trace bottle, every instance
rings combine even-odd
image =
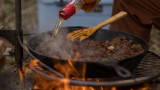
[[[96,5],[97,4],[98,4],[100,0],[72,0],[68,2],[68,3],[63,9],[59,11],[59,20],[58,20],[56,25],[53,31],[52,38],[56,37],[56,36],[58,32],[60,27],[64,20],[66,20],[76,13],[77,11],[81,9],[87,12],[90,12]]]
[[[58,20],[56,25],[53,31],[52,38],[53,40],[54,36],[55,38],[58,32],[60,27],[64,20],[66,20],[76,13],[78,10],[82,8],[84,4],[85,4],[83,0],[73,0],[69,1],[67,5],[61,10],[59,12],[59,20]]]
[[[82,8],[85,3],[83,0],[71,0],[63,9],[59,11],[59,17],[65,20],[66,20],[76,13],[76,12]]]

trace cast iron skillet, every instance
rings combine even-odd
[[[94,75],[100,77],[113,76],[114,74],[118,74],[119,76],[123,78],[127,78],[131,77],[131,75],[130,71],[131,71],[137,67],[141,60],[144,56],[148,50],[148,44],[142,39],[138,37],[127,33],[119,32],[111,30],[100,29],[93,35],[88,39],[99,41],[110,40],[111,40],[115,37],[120,36],[125,36],[128,40],[132,40],[134,42],[132,43],[141,44],[144,49],[144,52],[136,56],[135,56],[120,60],[111,60],[103,62],[99,61],[99,62],[92,60],[88,61],[84,60],[78,61],[71,61],[74,62],[77,69],[82,69],[82,64],[86,63],[87,64],[86,73],[86,77],[94,77]],[[34,56],[47,65],[53,68],[53,65],[59,62],[63,64],[66,63],[68,63],[67,60],[61,59],[56,59],[50,56],[44,55],[36,51],[35,50],[36,46],[37,48],[38,43],[45,39],[45,35],[46,33],[51,34],[51,32],[46,32],[39,34],[35,36],[28,40],[27,45],[27,46],[29,50]],[[68,30],[68,32],[73,32],[71,31],[78,30],[83,28],[85,27],[63,27],[61,28],[62,32]]]

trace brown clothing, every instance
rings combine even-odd
[[[113,7],[112,15],[114,15],[121,11],[125,11],[129,14],[128,15],[120,20],[115,22],[116,23],[111,24],[110,27],[111,30],[115,30],[125,32],[136,35],[140,37],[149,42],[150,38],[150,34],[152,26],[153,25],[159,29],[160,29],[160,0],[114,0]]]

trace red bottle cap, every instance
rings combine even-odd
[[[67,4],[63,9],[59,11],[59,16],[65,20],[66,20],[76,13],[75,6],[72,4]]]

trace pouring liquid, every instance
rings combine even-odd
[[[55,28],[53,29],[52,38],[52,39],[55,38],[60,28],[62,23],[63,23],[64,19],[60,18],[59,19],[56,24]],[[77,11],[81,9],[82,8],[78,8],[78,9],[75,10]]]
[[[55,38],[59,30],[62,23],[63,23],[64,19],[60,18],[59,19],[57,22],[52,34],[52,39]],[[71,0],[73,1],[69,3],[74,4],[75,8],[76,8],[76,12],[80,10],[83,6],[85,3],[83,0]],[[95,0],[94,4],[93,5],[93,6],[87,6],[86,8],[86,5],[83,9],[83,10],[88,11],[89,11],[93,9],[93,7],[94,5],[95,7],[96,3],[97,5],[100,0]],[[90,2],[93,0],[86,0],[86,2]]]
[[[57,22],[52,34],[52,39],[55,38],[59,30],[62,23],[63,23],[64,19],[60,18],[59,19]],[[80,10],[83,5],[79,5],[81,6],[76,7],[76,12]]]
[[[55,38],[60,28],[60,27],[64,20],[61,18],[59,18],[59,20],[57,22],[52,34],[52,39]]]

